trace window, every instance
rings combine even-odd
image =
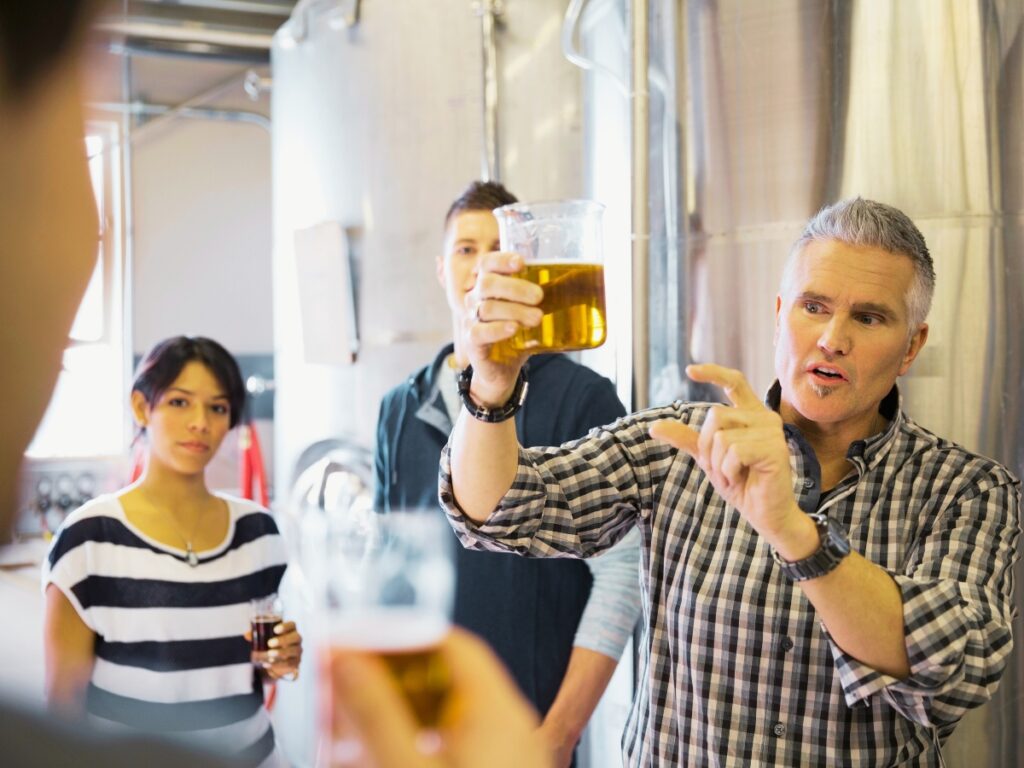
[[[121,231],[121,184],[117,125],[113,123],[94,123],[87,126],[86,148],[99,215],[100,227],[96,267],[73,324],[55,391],[43,420],[27,452],[32,458],[46,458],[114,455],[123,453],[126,444],[127,426],[124,326],[124,276]]]

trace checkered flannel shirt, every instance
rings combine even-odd
[[[645,639],[637,693],[623,739],[625,763],[630,766],[937,766],[939,746],[965,711],[986,701],[994,691],[1012,648],[1012,567],[1018,555],[1020,483],[1003,467],[934,435],[903,416],[896,387],[879,407],[891,423],[882,433],[850,445],[847,456],[853,470],[834,488],[822,494],[818,461],[798,430],[786,425],[794,492],[803,511],[823,511],[846,527],[853,549],[891,574],[902,594],[910,677],[899,681],[858,662],[833,642],[801,591],[778,571],[768,546],[718,494],[690,457],[648,437],[651,423],[670,417],[700,429],[709,405],[680,403],[635,414],[559,448],[521,450],[514,485],[488,520],[478,526],[462,515],[453,499],[448,448],[442,456],[439,495],[465,546],[540,556],[587,556],[608,548],[634,525],[642,530]],[[778,384],[767,399],[777,409]]]

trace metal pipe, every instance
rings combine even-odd
[[[153,132],[162,125],[173,121],[177,116],[211,100],[227,91],[237,87],[248,76],[248,71],[240,73],[235,73],[206,90],[186,100],[162,113],[157,117],[144,125],[136,131],[136,139]]]
[[[93,27],[101,32],[135,38],[201,43],[217,46],[266,50],[271,48],[272,34],[247,32],[212,28],[201,25],[188,25],[177,23],[165,23],[109,19],[98,21]]]
[[[230,122],[239,122],[253,124],[270,131],[271,123],[269,118],[259,113],[240,110],[230,110],[207,108],[183,108],[135,101],[130,103],[110,102],[93,102],[87,106],[93,110],[134,115],[155,115],[161,119],[170,119],[169,115],[173,112],[173,118],[202,119]],[[133,138],[133,142],[138,143],[139,129]]]
[[[584,70],[603,74],[613,83],[622,96],[628,99],[629,95],[629,89],[626,83],[612,70],[597,62],[582,55],[576,48],[574,42],[575,31],[587,0],[570,0],[563,19],[561,35],[561,47],[563,55],[569,62]]]
[[[632,406],[635,411],[648,407],[650,394],[649,313],[649,245],[650,239],[649,194],[649,100],[648,77],[649,49],[649,0],[633,0],[630,20],[631,54],[631,156],[632,174],[631,215],[633,334],[632,344],[633,376]]]
[[[273,83],[271,77],[265,77],[255,70],[249,70],[245,76],[243,85],[244,89],[251,99],[255,101],[259,99],[262,93],[271,92]]]
[[[295,3],[281,2],[272,2],[249,0],[148,0],[151,4],[194,7],[218,11],[260,14],[287,18],[291,13]]]
[[[486,181],[500,181],[500,163],[498,129],[497,125],[499,100],[498,67],[496,37],[496,28],[501,10],[500,0],[482,0],[474,4],[481,21],[481,35],[482,49],[483,139],[481,176]]]

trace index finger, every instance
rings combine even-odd
[[[756,395],[743,375],[740,371],[715,364],[707,363],[705,364],[694,364],[686,366],[686,373],[692,379],[699,382],[714,384],[722,388],[733,405],[743,408],[755,408],[764,405]]]

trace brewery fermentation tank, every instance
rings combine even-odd
[[[927,345],[901,384],[905,409],[919,424],[1008,465],[1019,477],[1024,471],[1024,4],[1021,0],[940,3],[929,0],[794,0],[757,4],[744,0],[679,0],[658,5],[653,17],[651,46],[652,276],[650,297],[652,402],[699,393],[680,383],[678,368],[689,361],[712,361],[742,369],[761,392],[771,383],[775,295],[782,264],[804,221],[826,202],[857,194],[890,203],[910,214],[925,235],[935,262],[937,282]],[[1013,629],[1017,648],[994,701],[967,716],[943,751],[947,766],[998,768],[1024,764],[1020,726],[1024,647],[1019,617]]]
[[[355,21],[331,10],[332,3],[304,3],[275,37],[272,54],[274,84],[273,101],[274,318],[276,369],[276,487],[290,488],[296,459],[307,446],[322,439],[344,437],[372,447],[380,397],[417,367],[428,362],[451,336],[451,319],[435,271],[435,257],[441,253],[444,215],[450,202],[472,179],[480,178],[485,133],[481,9],[489,4],[457,0],[432,0],[428,2],[364,2]],[[583,191],[580,90],[580,71],[561,57],[558,36],[564,7],[549,0],[518,0],[504,4],[497,29],[500,60],[497,120],[502,180],[522,198],[580,197]]]

